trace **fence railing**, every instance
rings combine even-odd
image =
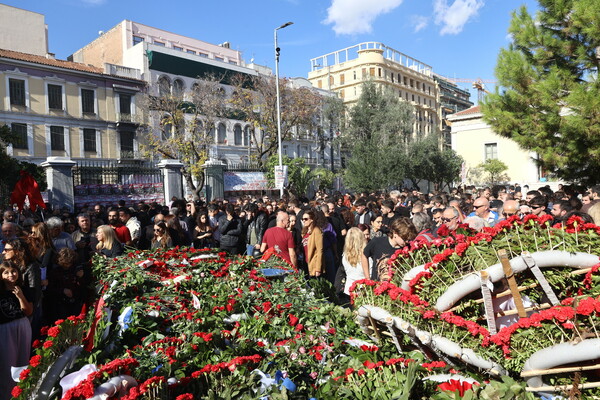
[[[110,184],[131,184],[154,183],[162,182],[162,177],[160,169],[153,163],[149,162],[132,160],[122,161],[97,161],[83,160],[78,162],[78,165],[73,168],[73,181],[75,186],[79,185]]]
[[[266,172],[266,168],[259,163],[254,163],[242,162],[240,163],[230,163],[225,167],[224,171],[231,172]]]

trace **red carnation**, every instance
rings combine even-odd
[[[292,314],[289,314],[290,324],[290,326],[296,326],[298,324],[299,320],[299,318],[298,318]]]
[[[43,343],[43,348],[46,349],[47,349],[53,346],[53,342],[49,340]]]
[[[40,355],[36,355],[31,358],[29,363],[31,367],[36,367],[40,365],[42,358]]]
[[[56,337],[60,332],[60,327],[58,326],[54,326],[48,330],[48,336],[52,337]]]
[[[16,398],[20,396],[23,392],[23,391],[20,387],[16,386],[11,391],[12,396]]]

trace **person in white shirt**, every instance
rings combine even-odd
[[[372,261],[370,260],[368,268],[364,268],[361,261],[364,249],[367,243],[365,236],[361,230],[355,227],[349,229],[346,236],[342,258],[342,263],[346,276],[346,280],[343,292],[346,296],[350,295],[349,289],[355,281],[368,278],[370,274],[369,270],[372,266]]]

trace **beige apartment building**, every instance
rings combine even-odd
[[[540,180],[540,171],[536,164],[537,153],[522,149],[514,140],[496,134],[489,125],[483,121],[480,106],[475,106],[447,117],[451,124],[451,139],[452,147],[464,160],[464,165],[461,184],[482,184],[487,183],[487,178],[483,172],[478,166],[489,159],[497,159],[503,161],[508,167],[506,174],[509,182],[527,184],[531,187],[535,187]]]
[[[379,42],[365,42],[311,59],[311,70],[308,75],[308,80],[316,87],[336,92],[346,105],[351,107],[358,99],[361,93],[361,85],[366,79],[371,79],[378,84],[391,88],[404,101],[410,102],[415,108],[415,118],[414,135],[418,137],[431,133],[439,134],[441,130],[441,120],[439,94],[438,87],[434,78],[432,67]]]
[[[68,157],[74,159],[113,159],[134,158],[137,151],[136,129],[141,120],[138,105],[146,84],[138,79],[116,75],[112,64],[101,68],[47,57],[0,49],[0,125],[10,125],[18,140],[8,147],[8,153],[19,159],[40,163],[48,157]],[[135,70],[128,70],[129,75],[140,74]]]

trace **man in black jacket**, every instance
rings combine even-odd
[[[262,239],[268,224],[268,219],[266,213],[258,208],[257,204],[249,203],[246,210],[247,222],[248,220],[246,239],[246,254],[252,256],[256,250],[259,250],[262,243]]]
[[[227,203],[225,209],[225,214],[219,219],[218,228],[221,234],[220,243],[220,248],[223,250],[228,252],[233,255],[238,254],[238,249],[239,239],[242,232],[242,226],[241,221],[235,212],[233,204]]]

